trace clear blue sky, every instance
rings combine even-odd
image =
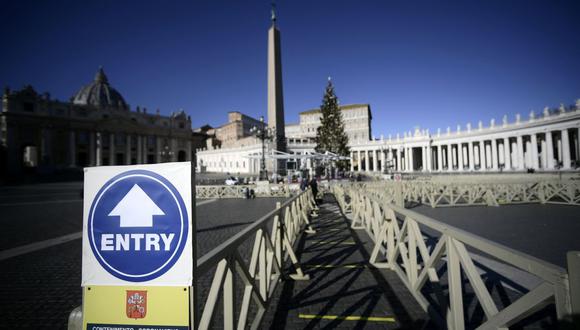
[[[483,1],[287,1],[278,1],[278,25],[281,30],[286,122],[298,122],[298,112],[320,106],[327,77],[332,76],[340,103],[371,103],[373,115],[373,132],[376,136],[413,129],[416,125],[433,130],[482,121],[487,125],[492,117],[499,123],[505,113],[512,119],[519,112],[525,119],[532,108],[538,112],[545,106],[573,103],[580,95],[580,1],[487,0]],[[226,121],[226,111],[240,111],[256,117],[266,113],[267,92],[267,30],[270,25],[270,1],[37,1],[19,0],[0,3],[1,58],[0,63],[0,85],[15,89],[31,83],[39,92],[49,91],[54,98],[66,100],[92,79],[99,65],[103,65],[112,85],[119,90],[132,107],[143,106],[152,111],[158,108],[165,114],[182,108],[191,115],[194,128],[205,124],[218,125]]]

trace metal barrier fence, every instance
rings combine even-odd
[[[315,207],[311,190],[306,190],[255,222],[242,231],[199,259],[197,263],[197,273],[199,277],[209,274],[214,268],[213,280],[199,320],[198,329],[208,329],[215,315],[221,290],[223,297],[222,301],[224,329],[243,329],[248,326],[252,329],[258,328],[280,278],[289,277],[295,280],[305,280],[309,278],[304,274],[293,250],[293,246],[303,229],[310,233],[314,233],[309,221],[309,213]],[[251,256],[248,264],[243,258],[239,251],[243,244],[250,240],[254,238]],[[234,287],[235,275],[239,276],[244,285],[240,305],[235,305],[237,291]],[[295,270],[295,274],[284,274],[284,263],[289,257]],[[252,300],[256,309],[256,313],[250,313]],[[238,314],[237,325],[235,319]]]
[[[356,184],[379,198],[389,202],[394,202],[396,198],[411,202],[423,203],[435,207],[475,206],[480,205],[497,206],[501,205],[531,203],[554,204],[580,205],[580,182],[574,181],[548,181],[509,183],[494,182],[490,183],[454,183],[409,181],[409,182],[384,182]]]
[[[396,272],[424,310],[429,312],[435,321],[451,329],[465,329],[464,309],[468,303],[464,290],[464,283],[461,275],[462,269],[485,315],[478,329],[494,329],[508,327],[536,312],[548,304],[555,304],[558,320],[572,313],[571,296],[578,298],[578,293],[571,293],[568,278],[580,277],[580,273],[570,274],[564,269],[507,247],[445,224],[420,214],[392,204],[390,200],[381,199],[358,188],[347,185],[335,185],[333,190],[338,202],[345,212],[350,212],[352,229],[365,229],[375,245],[370,256],[370,262],[374,267],[391,269]],[[474,263],[473,254],[468,253],[468,249],[482,252],[541,279],[541,284],[520,296],[516,301],[506,306],[498,307]],[[444,296],[443,288],[447,285],[447,297]],[[446,269],[447,277],[440,276]]]
[[[294,251],[293,247],[302,232],[315,233],[310,224],[311,211],[316,209],[311,190],[307,189],[283,204],[277,203],[277,208],[256,221],[240,232],[197,260],[196,282],[205,275],[211,276],[213,271],[213,279],[203,309],[199,304],[197,299],[192,299],[192,310],[196,313],[201,310],[200,316],[196,316],[197,324],[196,329],[209,329],[216,312],[220,291],[223,296],[223,329],[233,329],[237,314],[237,329],[257,329],[269,304],[280,279],[289,278],[296,280],[308,280],[309,276],[304,274]],[[82,308],[77,306],[69,315],[68,329],[82,329]],[[243,283],[243,292],[240,306],[235,304],[236,299],[235,278],[236,274]],[[245,243],[250,242],[254,238],[250,259],[248,264],[240,251]],[[289,274],[284,272],[285,264],[290,257],[295,273]],[[250,313],[251,301],[253,301],[258,312]],[[233,194],[239,190],[231,189],[227,194]]]
[[[196,185],[196,198],[201,199],[228,198],[245,198],[245,189],[252,189],[254,192],[256,197],[289,197],[294,194],[301,192],[299,184],[293,183],[295,184],[279,184],[257,185]],[[319,191],[322,193],[326,192],[330,192],[330,188],[331,184],[327,181],[320,181],[318,184]]]
[[[270,185],[259,186],[253,185],[216,185],[196,186],[196,198],[201,199],[228,198],[245,198],[245,189],[252,189],[254,192],[256,197],[289,197],[292,193],[298,191],[295,187],[285,184],[272,184]]]

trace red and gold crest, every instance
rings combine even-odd
[[[126,311],[127,317],[135,319],[143,318],[146,316],[147,308],[147,291],[143,290],[141,291],[130,290],[126,291],[127,295],[126,303]]]

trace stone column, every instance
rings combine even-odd
[[[456,144],[454,149],[452,144],[451,150],[452,154],[452,162],[451,164],[453,168],[457,168],[457,171],[459,171],[459,163],[458,159],[459,153],[459,144]]]
[[[162,139],[160,136],[155,136],[155,149],[156,155],[155,155],[157,164],[158,163],[162,163],[161,151]],[[249,167],[252,169],[253,171],[253,167]]]
[[[126,138],[126,142],[125,161],[125,165],[131,165],[132,158],[131,155],[131,135],[127,133]]]
[[[384,150],[380,150],[381,156],[381,173],[384,173],[386,168],[387,168],[386,165],[385,153]]]
[[[69,166],[71,167],[75,167],[76,165],[76,136],[75,131],[70,130],[69,135]]]
[[[102,164],[102,145],[101,134],[100,132],[96,132],[96,151],[95,155],[96,159],[96,166],[101,166]]]
[[[459,143],[458,146],[458,167],[459,171],[463,171],[464,169],[464,152],[463,143]]]
[[[553,132],[549,131],[545,133],[546,138],[546,142],[547,148],[546,147],[547,155],[547,169],[554,169],[554,155],[553,144],[552,133]]]
[[[542,140],[541,141],[541,168],[545,170],[547,167],[548,160],[547,155],[547,144],[545,138]]]
[[[538,148],[537,136],[534,132],[531,135],[531,153],[532,161],[531,165],[533,169],[538,170],[539,168]]]
[[[452,171],[453,169],[453,153],[452,146],[453,145],[449,144],[447,146],[447,169],[448,171]]]
[[[360,172],[362,168],[361,152],[359,149],[358,154],[357,160],[358,166],[358,172]]]
[[[568,129],[564,129],[561,131],[562,147],[562,153],[563,169],[570,169],[571,167],[571,160],[570,151],[569,136]]]
[[[498,169],[500,164],[503,164],[505,169],[505,155],[504,144],[502,143],[497,143],[498,140],[496,140],[497,146],[498,152]]]
[[[373,171],[376,172],[377,172],[378,168],[377,169],[378,163],[377,159],[378,153],[377,155],[377,150],[371,150],[370,152],[372,153],[373,157]]]
[[[485,141],[480,141],[479,146],[480,157],[479,159],[480,167],[480,171],[486,171],[487,168],[485,150]]]
[[[520,135],[518,136],[517,137],[517,153],[518,165],[518,169],[523,170],[525,167],[524,161],[523,146],[523,139],[521,135]]]
[[[427,153],[424,146],[421,146],[421,171],[424,172],[427,170]]]
[[[354,172],[354,153],[352,150],[350,153],[350,171],[353,172]]]
[[[115,154],[115,137],[114,133],[110,133],[109,140],[109,165],[116,165]]]
[[[469,167],[470,171],[474,171],[474,150],[473,141],[470,141],[468,144],[468,149],[469,157],[468,162],[469,160]]]
[[[532,161],[531,152],[531,141],[527,141],[526,142],[525,137],[523,137],[524,151],[524,162],[526,166],[526,168],[531,168]]]
[[[485,145],[486,160],[485,158],[487,169],[491,170],[493,166],[492,162],[491,145],[492,144],[490,144]]]
[[[511,170],[512,166],[511,165],[511,158],[510,145],[509,138],[505,137],[503,140],[504,150],[504,166],[505,170]]]
[[[515,141],[511,141],[511,150],[512,166],[514,170],[517,170],[519,168],[518,155],[518,151],[517,142]]]
[[[401,147],[398,147],[397,150],[397,169],[395,169],[399,172],[401,172],[401,165],[402,167],[401,158]]]
[[[433,151],[430,145],[429,145],[424,148],[426,149],[427,165],[426,169],[429,173],[431,171],[433,167],[432,162],[433,154],[432,156]]]
[[[430,172],[433,170],[433,150],[429,144],[428,146],[424,147],[426,148],[427,162],[427,171]]]
[[[438,171],[442,171],[443,167],[442,160],[442,147],[441,145],[437,145],[437,169]]]
[[[497,142],[495,138],[491,140],[491,144],[492,162],[492,168],[495,172],[496,171],[498,170],[498,159]]]

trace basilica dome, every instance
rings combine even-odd
[[[101,67],[96,74],[94,81],[87,85],[82,87],[72,98],[72,103],[80,105],[90,105],[101,108],[112,108],[124,110],[128,110],[128,106],[119,92],[110,86],[106,75]]]

